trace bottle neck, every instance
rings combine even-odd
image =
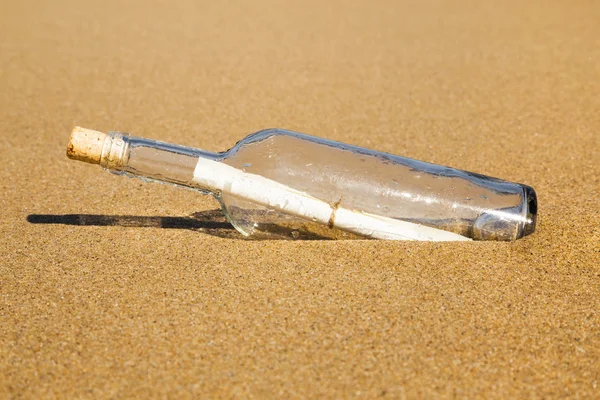
[[[213,153],[198,149],[152,140],[130,136],[126,133],[110,132],[107,136],[103,147],[100,165],[114,173],[138,177],[147,180],[163,182],[199,189],[208,190],[193,182],[193,174],[199,158],[220,161],[224,158],[224,153]]]

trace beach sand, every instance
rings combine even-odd
[[[0,221],[0,398],[217,398],[416,398],[600,397],[600,45],[600,8],[596,2],[520,1],[269,1],[242,2],[150,1],[77,1],[32,2],[27,0],[0,5],[0,204],[5,215]],[[68,160],[64,151],[73,125],[104,131],[119,130],[142,136],[219,152],[259,129],[280,127],[532,185],[540,201],[536,233],[516,242],[429,243],[372,241],[247,241],[226,224],[212,198],[166,185],[149,184],[108,174],[98,167]]]

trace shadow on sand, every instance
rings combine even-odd
[[[170,229],[185,229],[197,231],[219,237],[243,239],[243,236],[237,232],[224,216],[221,210],[210,210],[195,213],[187,217],[151,216],[113,215],[79,214],[31,214],[27,216],[27,222],[34,224],[55,224],[85,226],[110,226],[133,227],[146,227]]]

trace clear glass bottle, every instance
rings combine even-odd
[[[286,211],[285,206],[279,207],[237,195],[228,190],[229,181],[217,187],[209,183],[217,172],[203,167],[202,159],[233,167],[227,170],[240,171],[242,177],[257,176],[317,201],[330,205],[333,219],[336,209],[350,210],[350,219],[359,214],[390,221],[400,221],[450,232],[477,240],[515,240],[533,232],[536,224],[537,204],[535,191],[531,187],[456,169],[415,160],[280,129],[265,130],[249,135],[226,152],[216,153],[130,136],[125,133],[113,132],[106,134],[76,127],[66,153],[71,158],[98,164],[114,173],[138,177],[148,181],[164,182],[195,189],[216,197],[231,224],[245,236],[261,238],[348,238],[376,236],[338,225],[330,219],[327,224],[321,219]]]

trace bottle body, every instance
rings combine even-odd
[[[223,162],[236,168],[272,179],[331,204],[386,217],[408,221],[450,231],[479,240],[513,240],[523,236],[533,229],[537,205],[534,190],[526,186],[459,170],[282,130],[268,130],[249,136],[225,154]],[[279,232],[276,221],[293,218],[223,193],[222,201],[232,221],[247,234],[259,235],[269,231],[269,227]],[[302,225],[302,221],[287,221],[291,226]]]
[[[213,194],[219,201],[230,222],[245,236],[265,238],[353,238],[358,236],[345,230],[335,229],[335,224],[322,224],[230,193],[199,184],[193,175],[203,173],[195,168],[200,158],[222,163],[249,174],[261,176],[331,205],[332,209],[340,207],[382,217],[414,223],[452,232],[478,240],[514,240],[533,232],[536,222],[537,202],[534,190],[528,186],[481,175],[279,129],[270,129],[250,135],[224,153],[212,153],[114,133],[109,135],[111,143],[103,145],[107,161],[103,166],[116,173],[124,173],[152,180],[173,183]]]

